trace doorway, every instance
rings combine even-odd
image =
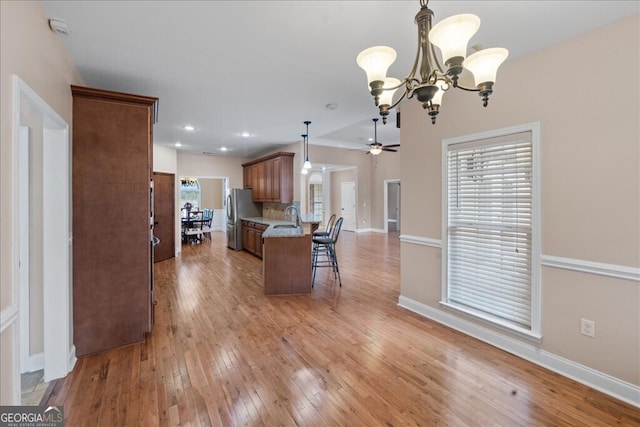
[[[401,228],[401,215],[400,211],[401,201],[401,188],[399,179],[384,180],[384,232],[387,233],[391,231],[394,232],[400,232]]]
[[[213,210],[213,217],[211,227],[212,231],[221,231],[226,232],[227,226],[227,197],[230,193],[229,182],[229,178],[222,176],[208,176],[179,174],[178,184],[179,188],[177,201],[178,205],[178,211],[182,216],[183,212],[182,209],[187,201],[199,209],[209,208]],[[181,251],[181,239],[177,239],[176,255]],[[177,227],[177,235],[180,236],[181,225],[178,220]]]
[[[154,192],[154,205],[153,209],[154,219],[153,233],[160,241],[159,245],[154,247],[154,262],[158,262],[175,257],[175,226],[176,222],[175,215],[175,174],[157,172],[153,172]]]
[[[15,319],[20,333],[13,336],[14,355],[13,376],[13,388],[15,405],[20,403],[20,373],[43,369],[45,382],[65,376],[75,365],[75,349],[72,342],[71,305],[71,287],[70,178],[70,154],[69,125],[35,92],[17,76],[13,76],[14,115],[13,130],[14,137],[13,150],[15,154],[13,230],[13,284],[18,314]],[[2,329],[7,328],[3,321]]]
[[[309,176],[308,185],[309,189],[308,194],[309,201],[308,199],[308,213],[315,215],[321,215],[324,220],[325,211],[324,202],[323,177],[320,173],[314,172]]]
[[[341,182],[341,215],[343,219],[342,229],[349,231],[356,231],[356,193],[355,182]]]

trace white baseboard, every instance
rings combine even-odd
[[[385,234],[385,233],[384,229],[374,228],[361,228],[356,230],[356,233],[359,233],[372,232]]]
[[[37,354],[31,355],[27,358],[23,373],[28,372],[32,372],[45,369],[44,352]]]
[[[72,371],[77,361],[76,353],[76,349],[75,345],[72,345],[69,352],[67,363],[67,373]]]
[[[640,408],[640,387],[541,349],[534,345],[517,340],[458,317],[444,311],[400,295],[398,304],[399,306],[485,342],[550,370],[593,388]]]

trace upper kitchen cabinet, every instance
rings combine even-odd
[[[142,341],[151,330],[153,322],[152,228],[152,197],[151,190],[153,126],[156,116],[158,99],[149,97],[75,86],[71,86],[73,98],[73,198],[73,319],[74,340],[77,355],[83,356]]]
[[[243,164],[244,188],[251,188],[253,191],[253,200],[259,202],[290,203],[293,201],[293,160],[295,153],[281,152],[268,156]]]

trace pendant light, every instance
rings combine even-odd
[[[303,156],[306,158],[307,156],[307,135],[305,134],[300,135],[303,139]],[[305,161],[301,170],[301,174],[305,175],[308,174],[308,170],[310,169],[305,167],[307,162],[306,160]]]
[[[303,139],[303,143],[304,155],[305,159],[303,164],[301,173],[304,174],[308,174],[309,170],[313,167],[312,166],[309,160],[308,147],[308,128],[311,123],[310,121],[305,121],[304,123],[306,126],[306,133],[302,135]]]

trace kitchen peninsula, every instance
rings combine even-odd
[[[262,235],[263,245],[262,253],[263,259],[263,282],[265,295],[307,294],[311,292],[311,234],[305,234],[304,228],[293,223],[282,223],[277,224],[271,224]]]

